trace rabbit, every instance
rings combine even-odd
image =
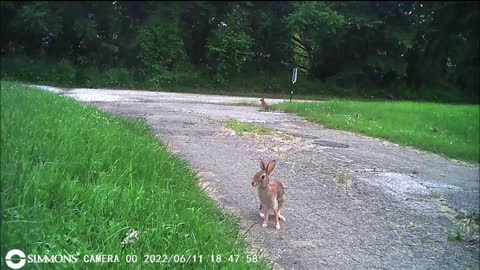
[[[262,98],[260,99],[261,103],[261,104],[265,112],[269,111],[269,107],[265,101],[264,98]]]
[[[258,186],[258,194],[260,201],[260,216],[264,219],[262,227],[267,227],[269,214],[270,210],[274,210],[276,229],[280,229],[279,219],[285,222],[285,218],[280,213],[280,209],[284,206],[286,201],[286,197],[282,183],[276,180],[272,180],[269,176],[275,167],[276,163],[276,160],[272,160],[266,165],[260,158],[260,167],[261,171],[257,172],[252,179],[252,186],[254,187]]]

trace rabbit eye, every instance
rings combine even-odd
[[[265,179],[265,175],[263,174],[261,177],[261,179]]]

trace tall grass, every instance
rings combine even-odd
[[[78,269],[116,268],[157,269],[181,268],[186,269],[264,269],[267,265],[262,259],[257,263],[246,263],[248,250],[234,219],[218,210],[217,206],[198,186],[195,174],[185,162],[172,155],[158,141],[144,122],[123,120],[64,97],[3,81],[1,85],[1,220],[2,252],[15,248],[22,249],[27,254],[49,255],[60,254],[77,254],[81,259],[84,255],[109,254],[123,256],[130,254],[138,254],[139,262],[135,264],[87,264],[80,262],[76,264],[50,264],[47,268]],[[203,263],[190,261],[183,264],[142,263],[144,254],[186,255],[203,255]],[[138,230],[139,238],[136,244],[122,248],[121,243],[129,229]],[[224,255],[222,263],[211,263],[209,255]],[[240,255],[237,263],[227,261],[228,255]]]
[[[331,100],[327,102],[315,103],[283,103],[276,106],[284,111],[297,113],[309,120],[320,123],[328,127],[358,132],[371,136],[383,138],[404,145],[412,146],[450,157],[476,163],[479,161],[479,105],[454,105],[416,102],[367,102]]]

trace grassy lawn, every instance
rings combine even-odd
[[[441,154],[445,156],[475,163],[479,163],[479,105],[455,105],[414,102],[368,102],[331,100],[331,101],[312,103],[291,103],[287,102],[274,106],[284,111],[296,113],[311,121],[317,122],[331,128],[347,130],[362,133],[370,136],[382,138],[403,145],[407,145]]]
[[[262,259],[257,263],[247,263],[248,259],[257,259],[248,252],[247,246],[235,220],[218,209],[215,203],[197,184],[196,175],[184,161],[170,154],[167,150],[152,134],[151,130],[144,122],[125,120],[107,114],[68,98],[8,82],[1,81],[1,221],[2,251],[19,248],[27,254],[50,255],[78,255],[79,263],[52,264],[48,266],[66,269],[126,269],[169,269],[173,268],[192,269],[264,269],[268,266]],[[143,263],[145,254],[184,255],[197,255],[196,263],[191,256],[188,263]],[[120,256],[120,264],[83,264],[83,255],[111,254]],[[121,242],[130,228],[139,232],[136,243],[122,248]],[[138,263],[126,265],[124,259],[126,254],[137,254]],[[211,263],[211,255],[223,255],[223,263]],[[239,255],[237,262],[227,262],[230,255]],[[201,264],[198,256],[203,255]]]

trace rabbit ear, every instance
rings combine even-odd
[[[269,174],[273,171],[274,167],[275,169],[276,162],[275,160],[271,160],[268,164],[266,170],[268,175]]]
[[[259,159],[260,165],[261,170],[265,170],[266,168],[266,166],[262,159]]]

